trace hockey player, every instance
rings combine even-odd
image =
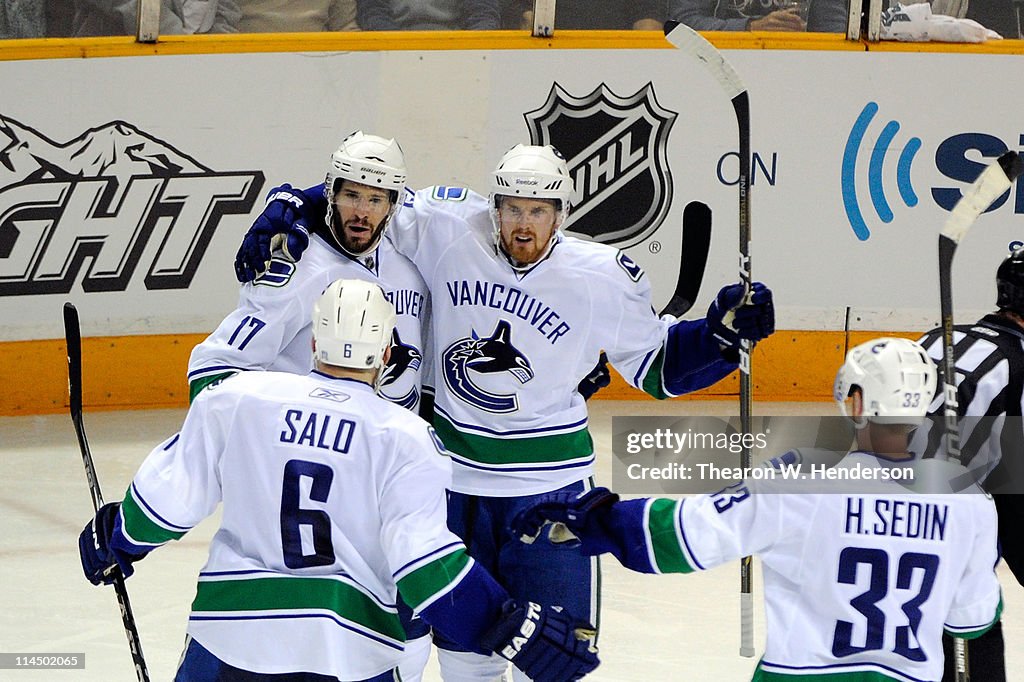
[[[752,679],[761,680],[938,680],[942,672],[942,630],[967,638],[978,636],[997,622],[1001,608],[1000,587],[994,572],[996,513],[992,500],[975,487],[975,495],[912,491],[884,470],[906,466],[914,457],[907,449],[909,431],[923,418],[936,387],[936,368],[918,344],[906,339],[880,338],[851,349],[835,380],[835,398],[857,425],[856,446],[836,467],[875,471],[878,477],[857,482],[756,479],[735,484],[715,494],[683,499],[639,499],[623,501],[603,487],[578,496],[552,495],[519,514],[512,527],[529,542],[549,521],[559,540],[578,543],[584,554],[612,553],[627,568],[645,573],[683,573],[708,569],[747,555],[760,555],[764,568],[767,644]],[[916,463],[917,473],[948,468],[949,462]]]
[[[428,297],[423,280],[409,260],[396,252],[384,233],[400,208],[407,174],[404,156],[397,142],[357,131],[345,139],[332,155],[320,205],[323,228],[310,235],[304,229],[280,245],[287,255],[289,247],[304,254],[300,264],[280,258],[267,263],[263,275],[241,289],[238,307],[191,353],[188,375],[192,397],[206,385],[236,371],[252,369],[274,370],[306,374],[310,369],[311,312],[313,304],[329,283],[343,276],[378,283],[396,308],[398,321],[392,359],[382,377],[381,394],[389,400],[415,411],[421,398],[421,369],[424,347],[421,329],[428,316]],[[279,220],[288,220],[302,211],[301,198],[286,186],[269,194],[268,209]]]
[[[1021,417],[1024,405],[1024,249],[1017,248],[997,268],[997,312],[985,316],[972,325],[957,326],[953,335],[959,413],[962,418],[961,429],[962,461],[993,496],[999,517],[999,540],[1003,558],[1019,582],[1024,586],[1024,542],[1020,530],[1024,517],[1024,498],[1019,494],[1024,476],[1024,425]],[[990,632],[970,643],[970,669],[972,682],[1006,682],[1002,626],[999,622]],[[915,441],[915,447],[926,456],[932,456],[941,449],[941,421],[931,419],[931,430],[922,429]],[[925,335],[920,342],[937,362],[942,360],[942,329],[935,329]],[[954,680],[953,642],[948,638],[944,641],[947,657],[944,681]],[[944,413],[941,391],[929,411],[938,418]]]
[[[463,188],[435,187],[409,193],[389,232],[397,250],[412,259],[431,291],[436,399],[433,422],[455,465],[449,503],[449,527],[467,542],[471,552],[511,593],[559,603],[584,618],[598,618],[597,566],[593,558],[540,543],[525,547],[507,531],[510,518],[540,494],[557,490],[582,491],[591,487],[595,451],[588,429],[586,404],[577,387],[604,349],[613,366],[633,385],[659,398],[672,397],[713,384],[736,369],[740,338],[757,341],[774,331],[772,292],[757,282],[746,304],[740,284],[722,289],[704,320],[668,322],[658,319],[651,305],[649,281],[638,264],[616,249],[566,236],[559,230],[567,216],[574,185],[564,158],[552,147],[517,145],[503,156],[492,177],[492,194],[488,199]],[[496,679],[507,665],[499,658],[486,659],[437,638],[442,676],[449,682]],[[258,247],[268,239],[258,224],[247,236],[238,257],[259,269],[268,255]],[[302,231],[279,220],[270,230],[287,235]],[[309,208],[321,189],[303,191],[303,204]]]
[[[475,651],[498,653],[536,678],[552,682],[577,679],[598,665],[590,627],[581,628],[565,611],[513,600],[467,552],[463,543],[446,528],[445,491],[451,480],[451,464],[433,430],[419,418],[374,395],[389,350],[396,313],[378,286],[361,280],[340,280],[331,284],[313,307],[315,370],[306,376],[275,372],[244,372],[209,386],[195,398],[180,432],[154,449],[140,467],[122,502],[104,505],[79,537],[80,552],[86,577],[95,584],[111,581],[113,569],[132,576],[134,563],[169,540],[178,539],[223,503],[223,518],[198,582],[177,682],[393,681],[404,638],[395,606],[398,593],[439,631]]]
[[[429,315],[429,299],[424,282],[409,260],[396,252],[385,235],[387,227],[401,207],[407,174],[404,154],[396,141],[357,131],[346,138],[332,155],[323,189],[322,228],[311,236],[302,228],[279,245],[286,255],[290,248],[305,255],[300,264],[282,258],[267,263],[264,275],[241,288],[238,305],[210,336],[192,350],[188,371],[191,398],[203,387],[227,375],[242,370],[272,370],[306,374],[312,369],[310,352],[312,306],[328,284],[341,277],[356,278],[379,284],[395,307],[397,318],[390,362],[383,371],[379,389],[382,396],[416,413],[423,398],[424,331]],[[429,628],[400,604],[403,623],[407,631],[406,659],[401,666],[404,682],[418,682],[430,653]],[[285,220],[302,212],[301,199],[286,186],[270,193],[268,209],[276,219]]]

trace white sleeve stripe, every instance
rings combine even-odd
[[[685,500],[679,500],[677,503],[677,511],[674,518],[675,528],[681,552],[686,560],[692,568],[702,571],[706,569],[696,558],[688,542],[683,525],[682,517]]]
[[[138,502],[139,507],[152,522],[168,530],[176,532],[188,532],[194,526],[184,526],[172,523],[158,514],[144,498],[133,480],[131,486],[133,498]]]
[[[472,557],[468,557],[469,559],[461,572],[443,588],[420,603],[416,610],[417,613],[421,613],[425,609],[452,591],[466,576],[475,564],[475,562]]]
[[[650,512],[651,507],[655,498],[651,498],[645,503],[643,515],[643,530],[645,537],[646,548],[649,562],[656,574],[662,574],[655,556],[653,539],[650,533],[650,528],[649,524]]]
[[[400,568],[393,575],[396,581],[413,572],[424,565],[433,561],[441,555],[451,554],[453,548],[460,549],[464,549],[464,544],[457,540],[437,549],[433,550],[422,556],[409,562]]]

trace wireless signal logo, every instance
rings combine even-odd
[[[856,191],[856,169],[857,159],[868,127],[880,108],[876,102],[869,102],[864,108],[851,129],[843,156],[841,174],[843,201],[848,220],[857,238],[864,242],[871,235],[859,206]],[[867,178],[870,198],[877,214],[884,223],[890,223],[894,216],[883,189],[882,174],[885,161],[891,145],[900,128],[900,123],[892,119],[884,127],[870,153]],[[896,181],[899,194],[906,206],[913,207],[919,202],[911,183],[910,172],[914,157],[921,147],[921,139],[913,136],[902,148],[896,165]]]

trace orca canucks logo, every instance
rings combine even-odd
[[[0,296],[69,293],[84,267],[83,291],[125,291],[140,265],[146,289],[183,289],[189,286],[223,216],[233,214],[246,215],[251,211],[265,181],[262,171],[219,172],[211,169],[166,143],[122,120],[88,130],[69,142],[54,142],[34,129],[0,115]]]
[[[480,383],[484,375],[511,374],[520,384],[524,384],[535,376],[530,361],[512,345],[510,324],[504,320],[499,320],[491,335],[481,339],[474,330],[471,337],[460,339],[449,345],[442,355],[443,374],[446,385],[456,396],[473,406],[492,413],[508,413],[518,410],[518,399],[515,393],[499,393],[483,388]]]
[[[667,152],[668,136],[677,114],[664,108],[657,102],[652,82],[627,98],[616,95],[603,83],[586,96],[575,97],[554,82],[546,102],[539,108],[525,114],[533,144],[552,144],[566,157],[575,187],[571,210],[565,229],[584,238],[625,248],[643,241],[661,225],[671,205],[673,187]]]
[[[422,352],[413,345],[403,343],[396,326],[393,333],[390,359],[382,371],[379,383],[379,392],[382,397],[410,410],[419,403],[419,391],[416,385],[416,372],[420,369],[422,361]],[[407,391],[401,393],[401,385],[408,383],[402,380],[403,377],[412,377],[412,382]],[[406,375],[406,369],[412,370]]]

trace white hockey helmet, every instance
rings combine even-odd
[[[315,343],[315,358],[320,362],[329,365],[354,369],[372,369],[381,367],[384,354],[391,344],[396,318],[395,310],[378,285],[357,279],[339,279],[330,284],[314,305],[313,320],[313,335]]]
[[[388,190],[392,203],[390,210],[385,219],[385,228],[401,206],[407,175],[404,154],[397,141],[357,131],[345,138],[332,155],[325,182],[325,192],[328,204],[326,217],[327,225],[333,230],[334,197],[343,180]],[[358,256],[373,250],[383,235],[383,229],[369,247],[354,255]]]
[[[935,393],[937,384],[937,371],[934,363],[918,343],[905,338],[881,337],[859,345],[850,350],[843,365],[837,373],[834,385],[834,396],[843,414],[847,415],[845,402],[855,387],[860,389],[865,417],[887,423],[918,424],[927,413]]]
[[[565,159],[559,151],[550,145],[529,145],[517,144],[504,154],[493,173],[489,205],[496,247],[501,251],[500,221],[498,213],[501,195],[537,199],[552,199],[558,202],[558,224],[562,226],[568,216],[571,197],[574,191],[574,184]]]

